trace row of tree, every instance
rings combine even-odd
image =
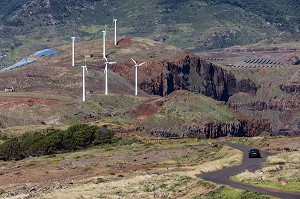
[[[84,124],[80,124],[69,127],[67,130],[53,130],[47,133],[43,132],[34,132],[26,133],[18,137],[8,139],[3,142],[0,146],[0,160],[8,161],[9,160],[18,160],[23,159],[30,156],[38,156],[54,154],[73,151],[85,148],[90,146],[110,143],[113,142],[114,132],[105,127],[91,126]]]

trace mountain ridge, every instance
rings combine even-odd
[[[71,35],[76,35],[79,41],[102,39],[102,31],[107,27],[108,37],[113,37],[112,19],[114,15],[118,20],[118,36],[136,36],[145,37],[193,51],[201,51],[260,42],[275,43],[283,41],[290,41],[299,40],[299,26],[300,16],[297,11],[299,7],[296,0],[289,0],[288,4],[280,0],[272,1],[259,0],[253,1],[245,0],[241,1],[229,0],[177,1],[170,2],[161,0],[155,0],[146,2],[124,1],[116,1],[90,0],[80,1],[76,0],[54,1],[45,0],[41,1],[32,0],[8,1],[0,0],[0,7],[0,38],[0,54],[8,54],[7,58],[1,61],[10,63],[27,54],[31,51],[38,50],[42,47],[50,47],[59,46],[70,42]]]

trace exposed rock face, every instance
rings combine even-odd
[[[271,132],[271,128],[270,123],[266,120],[258,120],[255,119],[251,120],[240,120],[234,123],[224,124],[226,123],[209,123],[205,125],[204,134],[205,138],[215,138],[227,136],[240,137],[249,137],[256,136],[263,132]]]
[[[229,72],[192,54],[187,54],[187,55],[177,58],[172,59],[173,61],[160,60],[150,61],[139,69],[139,86],[145,93],[162,96],[166,96],[177,90],[187,90],[203,94],[214,99],[222,101],[227,101],[230,96],[238,92],[256,93],[257,87],[255,83],[249,79],[237,80],[232,73]],[[116,66],[112,65],[111,69],[133,84],[134,84],[132,77],[134,75],[131,69],[131,62],[120,63]]]
[[[276,131],[271,133],[270,135],[273,136],[299,136],[300,134],[300,127],[297,128],[299,129],[280,129]]]
[[[295,111],[300,110],[300,99],[299,97],[295,97],[293,98],[288,100],[280,99],[273,99],[268,102],[258,101],[246,103],[230,103],[232,102],[227,103],[229,107],[230,107],[236,110],[242,109],[255,110],[260,111],[268,109],[275,110],[284,111],[291,110]]]
[[[266,110],[266,111],[270,110],[278,112],[278,118],[276,121],[276,123],[272,122],[272,127],[273,127],[271,135],[280,135],[291,136],[300,135],[300,122],[299,118],[300,114],[300,95],[297,94],[287,99],[274,98],[267,102],[259,101],[244,103],[228,102],[227,105],[237,111],[249,110],[254,113],[258,113],[261,111]]]
[[[254,119],[250,120],[239,120],[235,122],[227,123],[210,122],[200,126],[195,124],[185,124],[180,126],[183,132],[181,135],[174,134],[167,130],[157,129],[151,129],[150,134],[154,136],[168,138],[191,137],[199,137],[215,139],[215,138],[228,136],[237,137],[249,137],[256,136],[263,132],[267,132],[271,133],[272,131],[271,126],[268,120],[261,120]]]
[[[183,59],[181,59],[175,62],[161,62],[162,66],[167,71],[160,73],[157,77],[155,74],[151,74],[139,85],[145,92],[162,96],[166,96],[176,90],[188,90],[201,93],[205,95],[221,101],[227,101],[231,95],[240,91],[254,93],[258,90],[254,82],[248,79],[244,79],[240,81],[237,81],[233,74],[221,68],[214,65],[203,60],[198,57],[192,55],[188,55]],[[152,65],[158,65],[156,64],[152,63]]]
[[[280,88],[281,90],[286,92],[287,93],[300,93],[300,71],[297,72],[292,76],[290,80],[289,80],[285,83],[280,85]]]

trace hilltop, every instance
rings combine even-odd
[[[245,0],[239,1],[229,0],[177,1],[170,2],[162,0],[142,1],[138,2],[134,1],[114,0],[108,2],[99,0],[91,0],[79,1],[75,0],[55,1],[30,1],[26,0],[18,1],[8,1],[0,0],[0,38],[0,56],[8,54],[2,62],[9,65],[21,57],[26,56],[33,51],[45,48],[59,46],[70,42],[71,35],[77,35],[77,41],[84,41],[102,38],[102,30],[107,29],[109,38],[113,36],[112,19],[114,14],[118,21],[118,36],[134,36],[145,37],[193,51],[201,51],[260,42],[267,43],[279,43],[283,41],[292,41],[299,40],[299,4],[297,0],[282,1],[276,0],[271,2],[266,0],[253,1]]]
[[[200,58],[184,50],[147,39],[126,37],[120,40],[116,47],[110,39],[107,43],[108,59],[118,63],[109,67],[108,82],[109,96],[104,95],[104,80],[103,65],[104,61],[98,49],[101,44],[101,40],[77,43],[76,48],[76,67],[71,67],[70,45],[62,46],[56,49],[60,52],[52,56],[39,58],[33,63],[0,74],[0,81],[1,89],[12,86],[16,89],[17,93],[10,93],[0,92],[1,100],[0,108],[1,114],[0,123],[3,128],[18,126],[36,125],[40,128],[47,128],[58,125],[67,125],[82,122],[92,122],[99,125],[109,124],[118,132],[126,136],[133,133],[147,133],[162,137],[198,136],[213,138],[226,135],[230,133],[235,136],[247,135],[252,136],[264,131],[270,131],[268,122],[258,120],[240,115],[216,100],[226,101],[230,96],[244,88],[242,86],[248,86],[250,94],[254,88],[250,80],[237,80],[231,73]],[[86,82],[88,94],[86,103],[81,102],[82,84],[82,71],[81,67],[84,63],[84,55],[90,55],[87,59],[88,74]],[[131,56],[139,62],[146,62],[146,64],[140,67],[138,83],[140,89],[138,97],[134,97],[134,63],[130,60]],[[217,135],[215,129],[219,129]]]

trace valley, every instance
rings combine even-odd
[[[63,1],[34,0],[0,1],[0,198],[221,198],[269,198],[291,196],[298,196],[299,192],[300,108],[300,78],[299,7],[297,0],[279,1],[220,0],[186,1],[179,0],[171,2],[162,0],[144,1],[67,0]],[[258,148],[264,154],[261,159],[248,158],[248,150],[252,148]],[[72,65],[72,53],[71,36],[75,37],[74,67]],[[114,39],[114,25],[111,20],[116,19],[117,33],[116,45]],[[46,49],[54,54],[39,54]],[[20,61],[26,65],[13,65]],[[103,30],[107,35],[104,43]],[[86,92],[83,99],[83,84]],[[137,67],[135,63],[144,63]]]
[[[117,64],[109,69],[109,95],[104,95],[104,78],[101,54],[93,50],[100,46],[100,41],[79,43],[77,47],[75,68],[70,66],[71,58],[68,52],[70,45],[60,47],[57,54],[50,57],[45,57],[32,64],[1,73],[2,89],[13,85],[17,92],[0,92],[1,131],[0,136],[2,143],[11,138],[35,131],[50,132],[54,129],[65,129],[71,125],[86,123],[99,126],[107,126],[115,132],[116,141],[111,144],[96,146],[79,151],[38,157],[30,157],[17,161],[1,162],[1,188],[2,196],[55,198],[60,198],[62,194],[70,198],[76,197],[70,193],[87,197],[113,198],[117,195],[129,198],[144,197],[144,198],[161,197],[187,198],[196,197],[212,198],[219,194],[227,195],[231,193],[237,198],[245,196],[267,198],[267,196],[226,187],[194,178],[197,174],[240,164],[242,159],[241,152],[214,143],[223,140],[245,143],[256,146],[283,156],[287,155],[283,148],[297,147],[298,139],[269,137],[287,132],[291,135],[297,135],[298,109],[297,101],[289,105],[289,101],[298,99],[298,94],[280,89],[280,85],[284,84],[294,77],[300,67],[288,62],[283,66],[276,68],[269,68],[263,73],[262,68],[242,69],[227,66],[249,58],[243,50],[227,50],[195,55],[186,51],[145,39],[125,37],[120,40],[117,46],[112,46],[112,41],[108,41],[109,59],[116,60]],[[134,96],[133,75],[134,67],[130,60],[137,52],[144,52],[138,54],[138,61],[146,61],[145,66],[140,67],[139,84],[140,88],[138,96]],[[91,55],[87,60],[88,73],[87,80],[87,102],[81,102],[81,70],[78,66],[83,65],[85,55]],[[273,59],[272,52],[260,50],[258,58]],[[277,78],[272,85],[273,90],[265,90],[264,86],[275,74]],[[297,51],[280,52],[284,56],[298,56]],[[291,140],[285,145],[271,146],[286,139]],[[259,138],[231,138],[239,137],[266,136]],[[297,80],[292,82],[297,87]],[[292,183],[293,179],[285,178]],[[95,189],[107,190],[102,192]]]

